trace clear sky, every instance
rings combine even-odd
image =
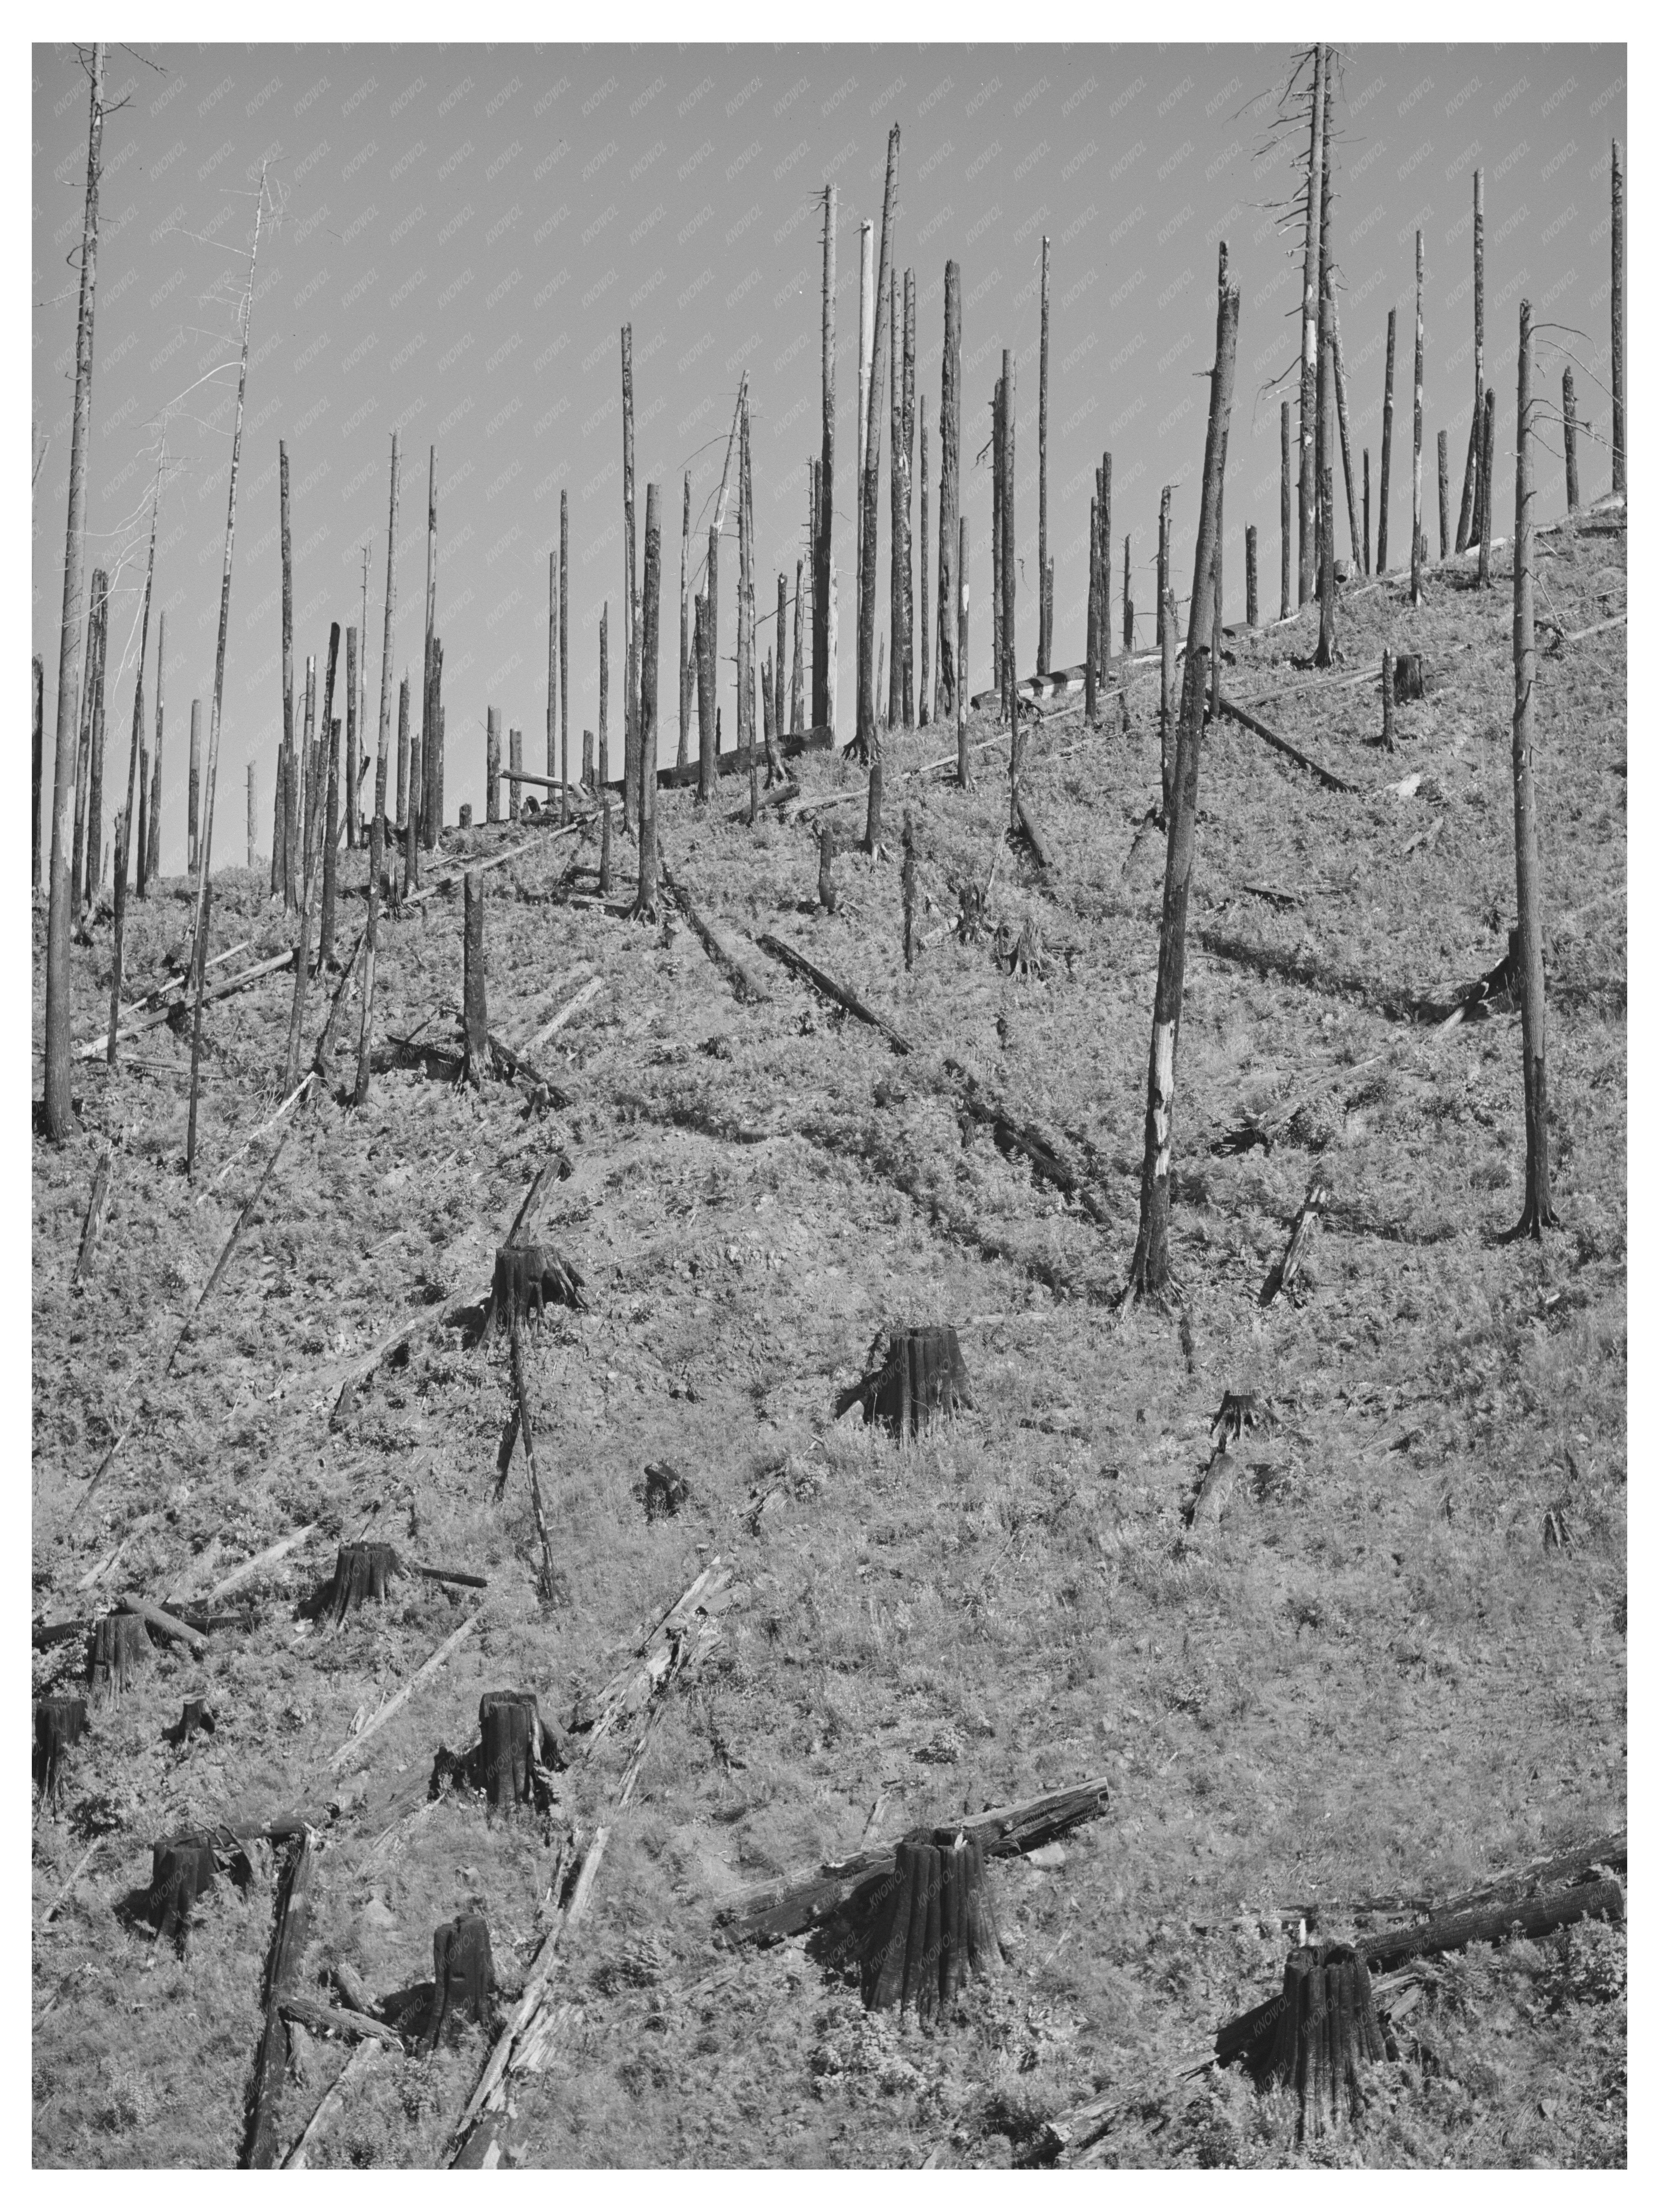
[[[281,209],[258,250],[231,605],[216,860],[242,858],[245,762],[254,761],[266,845],[281,708],[277,439],[291,460],[296,665],[362,615],[362,548],[368,547],[369,726],[378,712],[392,429],[403,447],[394,677],[410,672],[419,714],[428,447],[437,450],[448,809],[482,803],[485,708],[524,730],[526,766],[544,760],[548,567],[562,489],[569,499],[570,716],[596,725],[599,608],[612,607],[612,730],[619,733],[623,538],[619,325],[633,325],[641,566],[646,483],[662,486],[662,749],[674,757],[682,481],[691,476],[694,554],[713,510],[739,375],[749,373],[761,615],[805,551],[807,462],[819,449],[823,185],[839,192],[836,514],[842,718],[850,734],[859,222],[878,218],[888,127],[902,126],[896,264],[917,271],[917,396],[926,400],[934,568],[944,266],[963,271],[963,459],[984,446],[1003,347],[1016,354],[1019,665],[1034,665],[1036,612],[1038,280],[1042,236],[1052,241],[1048,490],[1057,665],[1083,654],[1089,495],[1102,451],[1114,453],[1115,593],[1128,532],[1139,626],[1150,636],[1158,489],[1173,483],[1176,587],[1187,592],[1214,324],[1217,241],[1224,237],[1243,304],[1225,509],[1227,618],[1243,618],[1244,526],[1259,526],[1263,611],[1278,611],[1279,377],[1295,359],[1302,233],[1274,217],[1293,187],[1294,141],[1269,135],[1297,50],[1255,46],[148,46],[112,53],[101,195],[86,564],[120,565],[112,622],[108,807],[122,794],[149,492],[165,429],[155,603],[167,611],[162,870],[183,868],[189,701],[211,694],[234,386],[234,310],[262,161]],[[1609,488],[1609,141],[1627,132],[1625,47],[1342,47],[1334,225],[1356,473],[1365,446],[1378,472],[1386,312],[1400,308],[1389,544],[1395,566],[1409,548],[1413,234],[1425,234],[1425,502],[1435,548],[1434,435],[1449,431],[1456,505],[1473,396],[1471,173],[1485,170],[1487,379],[1497,386],[1499,485],[1512,470],[1518,301],[1575,360],[1584,497]],[[45,665],[48,808],[58,643],[88,87],[72,47],[33,48],[33,396],[35,441],[32,635]],[[989,681],[989,471],[967,472],[973,684]],[[736,545],[721,557],[720,650],[732,650]],[[1562,352],[1542,344],[1539,383],[1558,398]],[[878,622],[885,626],[887,505],[884,465]],[[1563,503],[1559,459],[1540,470],[1545,513]],[[720,672],[727,745],[733,733],[731,665]]]

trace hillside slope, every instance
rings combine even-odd
[[[1320,1899],[1322,1932],[1346,1932],[1343,1900],[1443,1894],[1625,1818],[1626,629],[1540,653],[1538,761],[1555,1193],[1562,1224],[1540,1247],[1505,1243],[1522,1203],[1518,1017],[1449,1029],[1413,1018],[1501,957],[1514,905],[1507,552],[1477,590],[1446,569],[1414,617],[1399,578],[1344,602],[1344,669],[1305,673],[1312,611],[1231,650],[1230,691],[1358,793],[1329,789],[1226,720],[1206,736],[1175,1137],[1182,1318],[1113,1304],[1133,1245],[1163,854],[1154,674],[1131,687],[1129,726],[1063,710],[1033,738],[1029,794],[1053,855],[1008,843],[1006,739],[976,753],[977,787],[908,772],[951,750],[937,729],[889,738],[887,853],[835,861],[839,910],[814,911],[818,846],[809,827],[663,794],[661,839],[677,881],[736,939],[769,995],[744,1001],[665,900],[655,927],[593,899],[592,838],[449,832],[447,852],[525,846],[484,878],[491,1030],[521,1047],[583,981],[603,986],[537,1059],[570,1103],[544,1113],[521,1085],[453,1084],[419,1062],[377,1073],[367,1109],[305,1108],[237,1255],[168,1377],[161,1373],[275,1136],[291,980],[279,974],[211,1007],[196,1187],[181,1174],[188,1047],[166,1026],[112,1078],[76,1064],[82,1133],[33,1153],[33,1589],[37,1619],[86,1614],[128,1589],[182,1598],[306,1522],[319,1532],[268,1572],[200,1662],[167,1646],[72,1756],[64,1798],[34,1827],[33,2158],[53,2166],[235,2161],[272,1904],[268,1859],[245,1893],[222,1884],[200,1909],[186,1958],[138,1913],[164,1831],[301,1808],[325,1823],[306,1987],[343,1960],[377,1996],[430,1978],[433,1929],[465,1911],[487,1916],[499,1972],[516,1988],[546,1925],[553,1836],[611,1818],[608,1852],[558,1972],[574,2010],[548,2067],[517,2091],[507,2154],[521,2165],[1006,2165],[1036,2123],[1102,2088],[1135,2101],[1097,2154],[1132,2164],[1301,2163],[1288,2111],[1214,2072],[1172,2087],[1218,2021],[1278,1986],[1281,1913]],[[1443,1961],[1395,2063],[1377,2069],[1366,2126],[1322,2155],[1370,2165],[1621,2164],[1626,2154],[1623,1930],[1596,1928]],[[856,1985],[795,1942],[727,1953],[712,1942],[716,1905],[769,1873],[1104,1772],[1108,1815],[1075,1832],[1054,1864],[992,1870],[1010,1962],[946,2030],[865,2014]],[[630,1803],[611,1817],[632,1739],[621,1729],[584,1757],[572,1738],[556,1812],[492,1822],[464,1792],[376,1849],[481,1695],[534,1689],[561,1732],[641,1632],[717,1555],[738,1591],[715,1649],[665,1698]],[[483,1296],[495,1248],[542,1162],[562,1147],[538,1230],[586,1280],[587,1310],[553,1308],[531,1340],[529,1382],[559,1586],[540,1604],[522,1456],[494,1474],[511,1401],[506,1346],[441,1321],[331,1419],[342,1361],[426,1309]],[[471,2091],[485,2050],[477,2027],[428,2061],[356,2069],[312,2161],[431,2163]],[[975,1407],[917,1443],[832,1417],[893,1322],[959,1329]],[[376,1030],[450,1042],[462,982],[458,884],[385,926]],[[902,965],[899,838],[911,808],[929,933],[995,866],[988,915],[1037,932],[1047,973],[1012,976],[951,927]],[[1616,515],[1543,539],[1540,618],[1584,629],[1625,606],[1625,535]],[[404,1578],[337,1633],[299,1615],[352,1536],[489,1580],[483,1592]],[[961,1113],[947,1054],[1017,1119],[1070,1133],[1107,1226]],[[1224,1392],[1255,1391],[1275,1423],[1250,1433],[1218,1521],[1185,1522]],[[751,941],[772,930],[852,985],[915,1042],[902,1057]],[[1259,1294],[1316,1174],[1334,1200],[1298,1300]],[[145,979],[189,926],[185,885],[169,883],[130,922],[129,975]],[[215,943],[289,941],[262,884],[216,878]],[[476,1605],[478,1626],[340,1774],[329,1761]],[[1370,744],[1382,646],[1422,653],[1429,695]],[[108,1005],[108,924],[73,955],[77,1036]],[[70,1285],[92,1172],[115,1146],[108,1223],[85,1283]],[[312,2042],[283,2106],[286,2141],[343,2063]],[[647,1520],[647,1465],[671,1461],[690,1486],[677,1515]],[[1302,1104],[1272,1148],[1225,1148],[1246,1116]],[[141,1418],[91,1507],[64,1533],[88,1477],[130,1413]],[[73,1687],[85,1648],[37,1651],[34,1688]],[[204,1693],[218,1721],[184,1749],[161,1736]],[[850,763],[809,757],[814,795],[862,781]],[[362,862],[345,866],[342,944],[362,914]],[[45,1910],[94,1836],[103,1839],[69,1903]]]

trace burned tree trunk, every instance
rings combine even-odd
[[[1315,44],[1310,103],[1310,136],[1307,170],[1301,341],[1299,454],[1299,530],[1298,606],[1314,596],[1316,574],[1316,453],[1318,372],[1319,228],[1325,115],[1326,47]]]
[[[33,1783],[45,1798],[56,1798],[62,1787],[64,1759],[88,1730],[88,1711],[85,1700],[64,1695],[35,1699],[33,1705]]]
[[[1533,771],[1535,660],[1533,594],[1534,534],[1530,445],[1532,341],[1530,302],[1523,298],[1520,306],[1514,579],[1512,757],[1522,1024],[1523,1087],[1527,1147],[1525,1203],[1515,1234],[1540,1239],[1544,1229],[1555,1224],[1550,1188],[1546,1044],[1546,1013],[1537,816]]]
[[[1359,2099],[1361,2067],[1386,2057],[1366,1963],[1350,1946],[1334,1944],[1302,1947],[1292,1952],[1286,1964],[1280,2008],[1272,2050],[1271,2075],[1279,2086],[1295,2092],[1298,2105],[1297,2141],[1312,2140],[1340,2130],[1355,2117]]]
[[[478,869],[467,869],[464,879],[464,1079],[475,1088],[480,1087],[489,1058],[484,953],[484,891]]]
[[[1625,189],[1623,158],[1618,140],[1611,142],[1611,369],[1613,425],[1612,491],[1621,497],[1626,494],[1626,414],[1625,343]]]
[[[88,1660],[88,1683],[94,1701],[117,1702],[130,1685],[135,1673],[151,1656],[151,1648],[143,1620],[133,1614],[118,1611],[100,1616],[94,1624]]]
[[[659,486],[647,483],[646,500],[642,618],[635,649],[640,665],[637,717],[639,864],[635,918],[656,919],[658,870],[656,796],[659,740],[659,692],[660,566]],[[744,484],[747,481],[746,420]]]
[[[1396,325],[1396,309],[1391,306],[1388,318],[1383,406],[1376,546],[1376,573],[1380,575],[1387,574],[1389,479],[1395,404],[1394,393]]]
[[[1292,502],[1291,499],[1291,411],[1289,400],[1280,403],[1280,429],[1281,620],[1288,620],[1291,615],[1291,538]]]
[[[499,1810],[536,1802],[535,1770],[542,1762],[542,1725],[536,1695],[528,1692],[501,1691],[483,1694],[479,1704],[480,1769],[489,1806]]]
[[[101,1231],[107,1204],[113,1146],[107,1146],[100,1155],[94,1173],[76,1264],[71,1277],[71,1285],[80,1282],[84,1279]]]
[[[488,1925],[482,1916],[461,1915],[434,1930],[434,1998],[422,2047],[426,2056],[433,2051],[447,2023],[466,2016],[488,2028],[493,2017],[495,1980]]]
[[[835,720],[830,662],[830,608],[833,551],[832,527],[835,469],[836,258],[836,186],[830,183],[824,187],[823,262],[822,295],[822,441],[813,542],[812,726],[834,728]]]
[[[817,896],[819,905],[825,915],[833,915],[836,910],[838,897],[833,880],[832,866],[835,850],[834,832],[826,822],[820,826]]]
[[[1260,1302],[1264,1307],[1272,1304],[1281,1292],[1291,1292],[1299,1277],[1323,1215],[1331,1202],[1331,1189],[1317,1176],[1310,1186],[1292,1224],[1291,1231],[1284,1255],[1270,1272],[1261,1291]]]
[[[158,1942],[172,1938],[181,1955],[185,1949],[194,1906],[198,1899],[214,1887],[216,1869],[215,1847],[210,1838],[193,1832],[164,1838],[153,1844],[152,1876],[145,1901],[146,1916],[155,1928]]]
[[[1424,532],[1422,524],[1422,476],[1424,335],[1423,303],[1424,258],[1423,234],[1419,228],[1416,234],[1416,290],[1413,380],[1413,537],[1411,574],[1411,597],[1413,606],[1421,605]]]
[[[879,264],[873,289],[874,318],[873,343],[865,427],[866,439],[860,495],[861,563],[859,582],[856,753],[871,771],[866,845],[873,854],[880,841],[882,769],[881,742],[876,712],[875,653],[875,611],[881,412],[889,339],[886,307],[896,210],[899,126],[895,123],[889,132]]]
[[[334,1575],[325,1591],[332,1625],[337,1627],[349,1613],[371,1600],[383,1605],[387,1600],[389,1582],[402,1570],[395,1548],[387,1543],[361,1542],[343,1545],[338,1548]]]
[[[958,687],[965,683],[965,672],[958,668],[957,630],[958,599],[964,580],[955,573],[958,546],[961,338],[961,288],[959,264],[947,259],[945,274],[945,322],[939,422],[940,453],[939,571],[937,597],[938,633],[936,712],[941,716],[957,713]]]
[[[1571,367],[1569,363],[1562,372],[1562,413],[1566,499],[1569,514],[1577,512],[1580,505],[1577,459],[1576,400]]]
[[[865,1962],[866,2002],[871,2009],[913,2008],[920,2021],[947,2012],[969,1979],[988,1978],[994,1971],[1000,1948],[981,1839],[965,1833],[919,1828],[896,1846],[887,1907],[879,1914]]]
[[[1455,550],[1461,554],[1472,541],[1477,527],[1479,471],[1484,404],[1484,240],[1483,173],[1478,167],[1474,173],[1474,394],[1469,440]]]
[[[713,659],[708,598],[702,593],[696,598],[694,619],[698,700],[698,761],[697,798],[704,805],[716,796],[718,775],[716,752],[715,703],[716,675]]]
[[[1217,532],[1220,469],[1231,407],[1240,295],[1224,281],[1218,286],[1217,333],[1181,717],[1167,823],[1166,870],[1148,1081],[1139,1227],[1127,1290],[1135,1296],[1164,1296],[1170,1281],[1168,1244],[1175,1066],[1183,991],[1186,920],[1196,824],[1203,712],[1203,646],[1211,613],[1209,588]]]

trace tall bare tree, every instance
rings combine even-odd
[[[193,1176],[198,1109],[199,1078],[209,934],[210,860],[221,730],[237,494],[249,350],[249,334],[259,240],[266,204],[265,168],[262,163],[258,182],[254,230],[241,306],[241,344],[230,469],[216,659],[200,836],[194,943],[196,971],[186,1151],[186,1174]]]
[[[866,844],[873,855],[881,840],[882,746],[875,702],[875,595],[881,413],[889,336],[887,303],[896,216],[900,131],[896,122],[890,129],[878,276],[874,288],[874,321],[863,477],[860,489],[862,565],[860,576],[858,645],[858,754],[871,767]]]
[[[1212,619],[1211,582],[1218,527],[1218,495],[1233,389],[1239,307],[1239,290],[1226,282],[1226,247],[1220,248],[1216,348],[1205,452],[1201,500],[1176,758],[1167,813],[1166,870],[1149,1069],[1139,1232],[1125,1295],[1163,1297],[1170,1279],[1168,1246],[1175,1072],[1184,981],[1185,932],[1197,812],[1205,684],[1205,650]]]
[[[1542,956],[1539,843],[1533,773],[1533,696],[1535,678],[1533,582],[1534,545],[1530,441],[1533,433],[1531,308],[1525,299],[1520,303],[1514,574],[1512,755],[1526,1141],[1526,1187],[1522,1214],[1513,1234],[1541,1240],[1543,1230],[1557,1223],[1551,1200],[1547,1123],[1545,985]]]
[[[106,1060],[112,1068],[117,1065],[121,986],[123,977],[126,890],[133,840],[135,810],[140,796],[144,712],[143,678],[153,586],[161,471],[159,465],[154,497],[141,623],[138,664],[136,676],[125,809],[117,827],[113,854],[114,887],[111,1000]]]
[[[89,61],[90,112],[80,284],[56,720],[53,799],[49,857],[49,901],[45,1027],[44,1117],[46,1135],[60,1142],[70,1131],[69,956],[70,889],[65,848],[70,803],[76,770],[76,672],[81,656],[86,495],[86,447],[89,426],[94,349],[94,319],[104,105],[105,45],[95,43]]]

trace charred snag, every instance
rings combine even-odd
[[[403,1569],[394,1547],[386,1543],[362,1542],[340,1546],[333,1576],[319,1595],[319,1609],[325,1604],[334,1626],[338,1627],[348,1615],[370,1600],[383,1605],[386,1601],[389,1583]]]
[[[545,1809],[550,1799],[550,1771],[564,1764],[539,1713],[537,1698],[532,1692],[505,1690],[484,1693],[479,1702],[480,1744],[473,1769],[492,1809],[510,1810],[521,1803]]]
[[[842,1395],[837,1408],[838,1418],[862,1401],[866,1425],[880,1422],[896,1436],[916,1435],[938,1415],[951,1416],[960,1407],[972,1408],[974,1401],[955,1327],[941,1326],[894,1330],[884,1363]]]
[[[431,2055],[446,2025],[467,2015],[489,2030],[494,2020],[495,1979],[487,1922],[479,1915],[461,1915],[434,1930],[434,1996],[422,2045],[423,2055]]]
[[[945,2014],[970,1979],[988,1977],[994,1969],[1000,1946],[988,1887],[985,1881],[983,1845],[976,1835],[918,1828],[896,1846],[888,1899],[875,1916],[864,1975],[866,2005],[872,2009],[913,2008],[919,2021]]]
[[[88,1660],[88,1681],[94,1701],[118,1702],[129,1686],[135,1670],[150,1656],[151,1647],[143,1619],[131,1613],[116,1612],[101,1616],[94,1622]]]
[[[582,1278],[574,1265],[549,1244],[519,1244],[511,1242],[497,1249],[491,1290],[482,1341],[489,1344],[503,1318],[513,1328],[532,1315],[543,1316],[547,1302],[561,1303],[578,1310],[583,1310]]]
[[[57,1798],[61,1790],[65,1757],[88,1731],[87,1702],[76,1697],[56,1696],[36,1699],[33,1705],[33,1786],[47,1800]]]
[[[1295,2092],[1298,2103],[1297,2140],[1316,2140],[1348,2124],[1358,2113],[1362,2066],[1385,2057],[1385,2048],[1374,2004],[1370,1971],[1364,1959],[1349,1945],[1298,1946],[1287,1960],[1270,2063],[1271,2079],[1280,2087]]]

